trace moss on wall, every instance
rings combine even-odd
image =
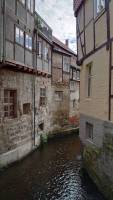
[[[112,200],[113,200],[113,183],[105,172],[103,167],[102,160],[104,154],[106,150],[104,145],[103,144],[103,148],[100,149],[95,146],[91,145],[93,146],[88,146],[84,148],[83,157],[84,162],[84,166],[87,171],[89,175],[98,187],[99,189],[104,195],[107,199]],[[113,148],[111,145],[107,144],[107,148],[111,151]]]

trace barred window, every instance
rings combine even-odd
[[[46,94],[46,88],[40,88],[40,106],[46,106],[47,101]]]
[[[11,90],[5,89],[4,92],[4,117],[13,118],[17,117],[17,91],[15,90]]]

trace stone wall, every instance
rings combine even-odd
[[[12,162],[12,158],[16,157],[15,158],[14,160],[18,160],[18,155],[22,155],[19,158],[32,150],[33,150],[34,146],[35,145],[39,145],[40,137],[40,135],[46,133],[50,131],[51,123],[50,124],[51,117],[51,113],[49,108],[51,104],[51,80],[50,78],[42,77],[37,77],[33,75],[24,73],[11,71],[3,69],[3,71],[1,68],[0,73],[0,154],[2,157],[0,157],[0,161],[4,166],[7,162],[7,159],[9,159],[8,163]],[[12,90],[16,90],[17,92],[17,113],[16,117],[12,118],[4,116],[4,91],[5,89]],[[46,87],[47,93],[46,92],[47,96],[46,95],[47,100],[46,105],[45,107],[40,106],[40,88],[43,88],[41,87]],[[8,154],[6,153],[11,153],[11,160],[7,157],[5,161],[3,162],[3,154]],[[24,110],[24,105],[25,105],[27,104],[29,105],[27,109],[28,109],[27,114],[25,109],[25,112]],[[34,103],[34,82],[35,84],[35,106]],[[42,124],[43,122],[43,127],[40,131],[39,125]],[[18,153],[18,148],[21,152],[23,147],[23,149],[24,149],[22,153]],[[16,151],[16,156],[13,156],[12,152]],[[34,137],[34,128],[35,130],[35,139]],[[34,119],[35,121],[35,128],[34,125]],[[34,140],[35,140],[35,144],[34,145]],[[35,111],[35,116],[34,114]]]
[[[113,124],[112,122],[104,121],[94,118],[85,115],[81,115],[80,126],[80,135],[81,139],[84,144],[84,150],[83,154],[84,166],[92,179],[96,184],[100,190],[105,196],[107,199],[112,200],[113,198],[113,175],[112,171],[113,167]],[[87,137],[86,126],[86,122],[93,124],[93,138],[92,140],[88,138]]]

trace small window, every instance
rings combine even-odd
[[[70,58],[66,56],[63,56],[63,71],[68,72],[70,71]]]
[[[33,13],[34,9],[34,0],[27,0],[27,7],[30,12]]]
[[[90,97],[91,95],[91,89],[92,75],[92,63],[91,63],[87,65],[87,97]]]
[[[37,44],[37,53],[40,58],[42,58],[42,41],[38,41]]]
[[[17,91],[15,90],[6,90],[8,89],[4,90],[4,117],[11,118],[15,118],[17,115]]]
[[[42,131],[44,130],[44,123],[40,123],[42,124],[39,124],[39,130]]]
[[[102,10],[105,9],[105,0],[94,0],[95,10],[95,17],[100,13],[101,13]]]
[[[73,70],[73,80],[76,80],[77,78],[77,72],[74,68]]]
[[[48,61],[49,49],[49,48],[45,46],[43,50],[43,54],[44,60]]]
[[[93,140],[93,125],[87,122],[86,125],[86,132],[87,138]]]
[[[16,29],[15,33],[16,31],[15,36],[16,38],[15,39],[17,43],[23,46],[24,46],[24,30],[23,32],[20,28],[16,27]]]
[[[29,114],[31,109],[30,108],[30,103],[26,103],[24,104],[23,105],[23,114]]]
[[[70,91],[75,91],[76,87],[76,82],[74,81],[70,81]]]
[[[32,37],[27,34],[26,35],[25,45],[27,49],[32,50]]]
[[[47,102],[46,93],[46,88],[40,88],[40,106],[46,106],[46,100]]]
[[[58,101],[62,101],[63,99],[63,92],[61,91],[56,91],[55,94],[55,100]]]
[[[76,73],[77,80],[80,80],[80,71],[77,70],[77,75]]]
[[[73,79],[73,69],[71,67],[70,72],[70,79]]]

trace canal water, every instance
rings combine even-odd
[[[25,159],[6,170],[0,173],[0,200],[104,200],[104,199],[87,175],[83,173],[81,169],[82,167],[82,163],[80,154],[81,146],[79,138],[74,136],[69,136],[65,138],[56,139],[52,140],[45,145],[41,148],[33,153]]]

